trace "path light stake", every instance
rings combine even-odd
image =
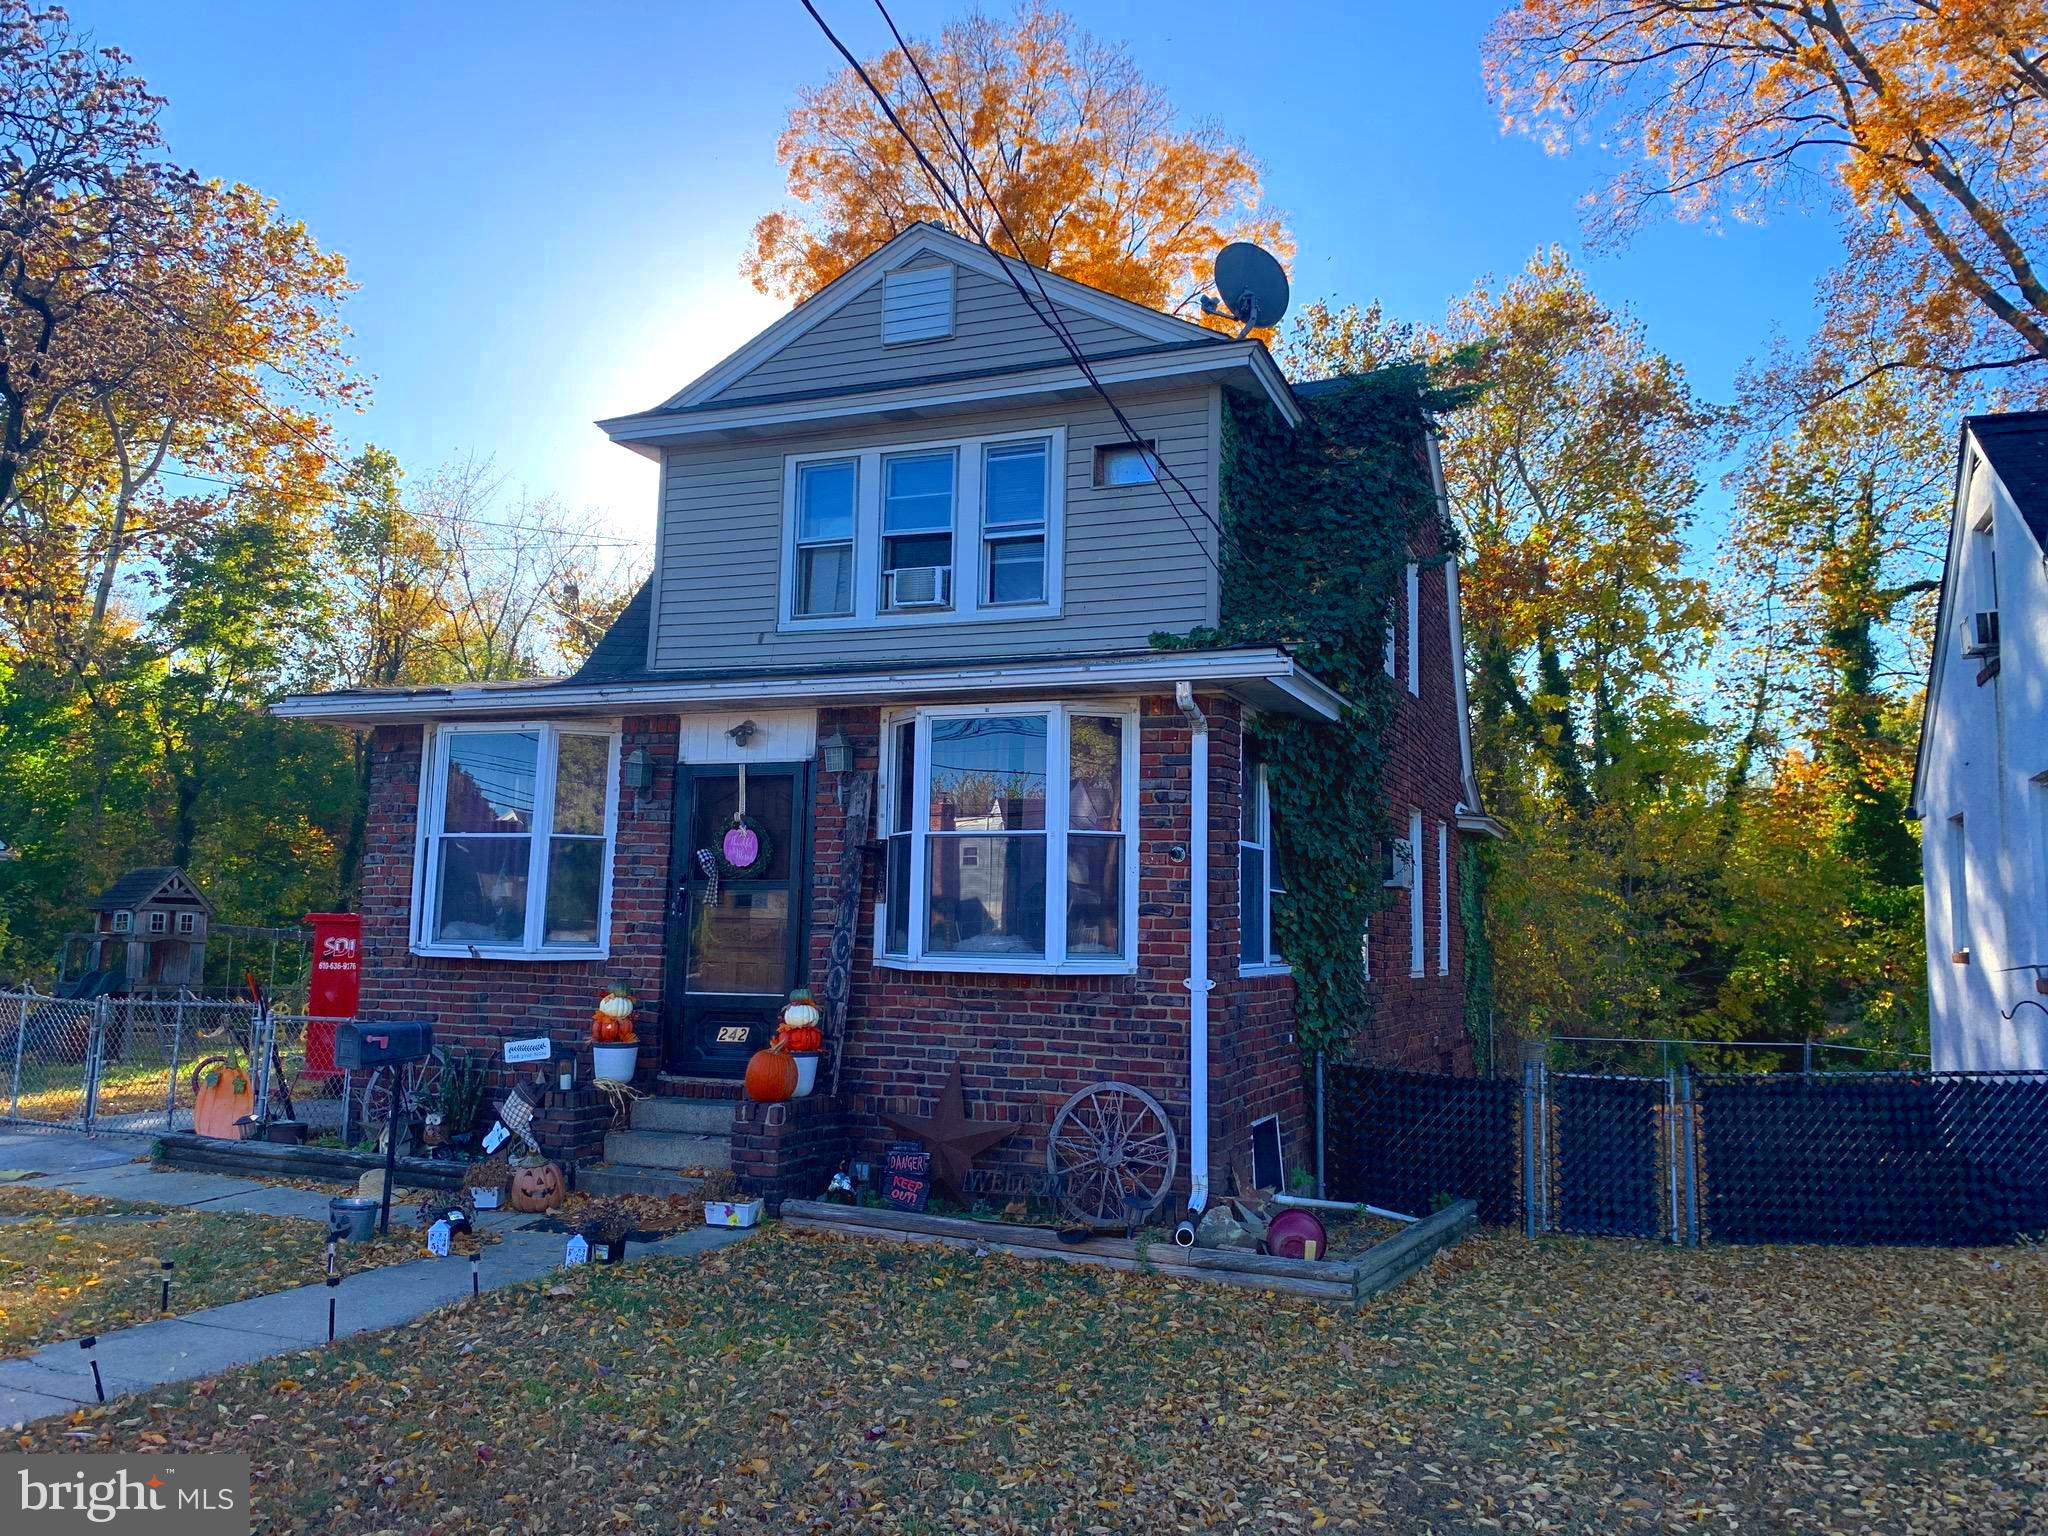
[[[470,1254],[470,1262],[472,1282],[472,1294],[474,1298],[480,1296],[480,1248]]]
[[[96,1349],[97,1339],[95,1335],[88,1335],[80,1340],[80,1348],[88,1353],[98,1402],[105,1404],[106,1398],[99,1364],[96,1357]]]
[[[166,1259],[160,1262],[161,1275],[160,1284],[160,1312],[167,1312],[169,1304],[172,1272],[174,1268],[174,1261]]]
[[[337,1288],[340,1283],[340,1275],[330,1273],[325,1282],[329,1290],[328,1335],[328,1341],[331,1345],[335,1341],[336,1327]]]

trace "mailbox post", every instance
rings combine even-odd
[[[425,1059],[433,1049],[433,1025],[425,1021],[364,1022],[348,1021],[337,1026],[334,1043],[335,1064],[350,1071],[389,1067],[393,1074],[386,1131],[385,1175],[379,1230],[387,1235],[397,1150],[397,1129],[402,1108],[404,1067]]]

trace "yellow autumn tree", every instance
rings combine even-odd
[[[2048,371],[2048,175],[2048,0],[1726,0],[1523,0],[1499,16],[1486,43],[1486,77],[1506,120],[1559,151],[1593,131],[1622,161],[1619,173],[1590,209],[1594,232],[1618,235],[1660,207],[1690,218],[1754,220],[1825,188],[1836,201],[1847,254],[1820,294],[1826,316],[1815,352],[1853,361],[1836,389],[1901,368],[1949,375]]]
[[[970,237],[981,234],[1001,252],[1146,305],[1167,309],[1207,281],[1209,258],[1231,239],[1255,240],[1285,257],[1293,250],[1279,216],[1262,205],[1259,167],[1244,147],[1213,123],[1183,124],[1165,92],[1144,77],[1124,46],[1096,40],[1058,10],[1030,0],[1007,23],[977,11],[946,27],[937,42],[910,41],[947,121],[965,142],[964,163],[902,50],[894,48],[864,64],[951,193],[944,196],[851,69],[801,93],[777,146],[794,204],[760,218],[742,272],[763,292],[801,301],[911,224],[925,220]],[[1006,237],[981,190],[984,182],[1016,239]],[[954,197],[976,216],[972,225],[962,218]]]

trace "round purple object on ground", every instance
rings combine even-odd
[[[1274,1217],[1268,1226],[1266,1244],[1269,1253],[1275,1256],[1297,1259],[1307,1257],[1328,1258],[1329,1247],[1326,1229],[1318,1217],[1308,1210],[1290,1207]]]

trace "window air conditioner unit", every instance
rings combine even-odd
[[[896,609],[945,606],[949,598],[950,566],[927,566],[897,568],[887,572],[889,607]]]
[[[1987,656],[1996,653],[1999,648],[1999,617],[1996,609],[1967,614],[1962,621],[1963,643],[1963,655],[1972,657]]]

